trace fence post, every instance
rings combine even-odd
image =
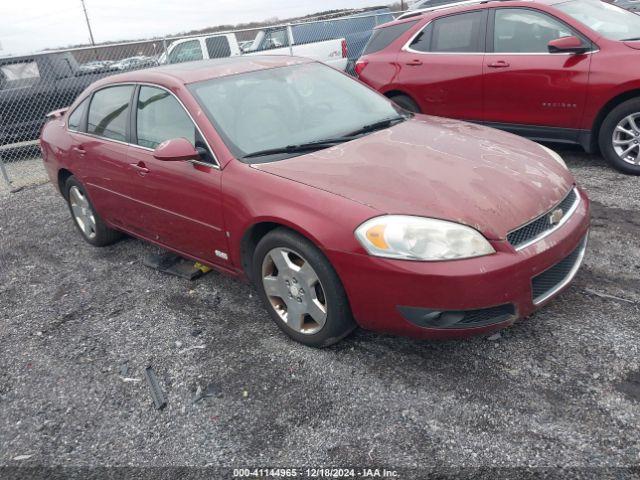
[[[162,42],[163,48],[163,52],[165,55],[165,62],[168,63],[169,63],[168,59],[168,55],[167,48],[168,48],[166,38],[163,37]]]
[[[12,188],[12,183],[9,177],[5,167],[4,162],[2,158],[2,156],[0,153],[0,169],[3,177],[8,187]]]
[[[293,35],[292,28],[291,24],[287,24],[287,33],[289,46],[289,50],[290,56],[293,56]]]

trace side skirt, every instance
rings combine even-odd
[[[514,124],[508,124],[496,122],[475,122],[477,123],[502,130],[522,136],[538,142],[561,143],[568,144],[579,145],[588,153],[593,153],[592,133],[588,130],[562,128],[541,126]]]

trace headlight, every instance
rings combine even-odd
[[[550,156],[562,166],[566,169],[568,170],[567,166],[565,162],[559,154],[552,150],[542,145],[539,146],[546,151]]]
[[[419,217],[398,215],[389,215],[374,218],[365,222],[357,228],[355,232],[356,236],[368,253],[375,256],[399,259],[431,261],[458,259],[476,257],[496,253],[493,248],[482,234],[472,228],[459,224],[442,220]]]

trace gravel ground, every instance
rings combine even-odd
[[[479,338],[452,342],[417,341],[359,331],[335,347],[322,350],[308,349],[289,340],[272,324],[251,287],[212,272],[195,283],[166,276],[142,266],[142,258],[156,248],[131,238],[104,249],[91,248],[75,231],[65,205],[49,183],[0,198],[0,466],[46,466],[359,466],[415,468],[403,478],[419,478],[426,467],[640,467],[640,206],[639,179],[614,172],[599,159],[576,151],[563,151],[572,170],[593,199],[593,227],[586,261],[573,286],[546,309],[502,332],[498,339]],[[144,375],[145,366],[153,365],[169,403],[163,411],[155,411]],[[194,403],[199,388],[212,394]]]

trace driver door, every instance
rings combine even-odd
[[[188,113],[172,93],[163,88],[141,85],[135,95],[132,134],[132,145],[129,150],[128,161],[131,167],[131,180],[134,184],[135,198],[140,208],[140,233],[151,240],[190,256],[211,263],[227,263],[222,259],[227,251],[227,240],[223,230],[221,191],[221,174],[208,144]],[[162,161],[155,158],[152,152],[161,142],[175,138],[185,138],[203,152],[201,161]]]
[[[491,124],[517,124],[523,126],[559,127],[570,129],[577,128],[586,100],[591,54],[548,53],[548,41],[568,36],[576,36],[590,45],[589,41],[581,36],[560,20],[544,12],[530,8],[495,8],[491,10],[488,33],[487,52],[484,59],[484,120]]]

